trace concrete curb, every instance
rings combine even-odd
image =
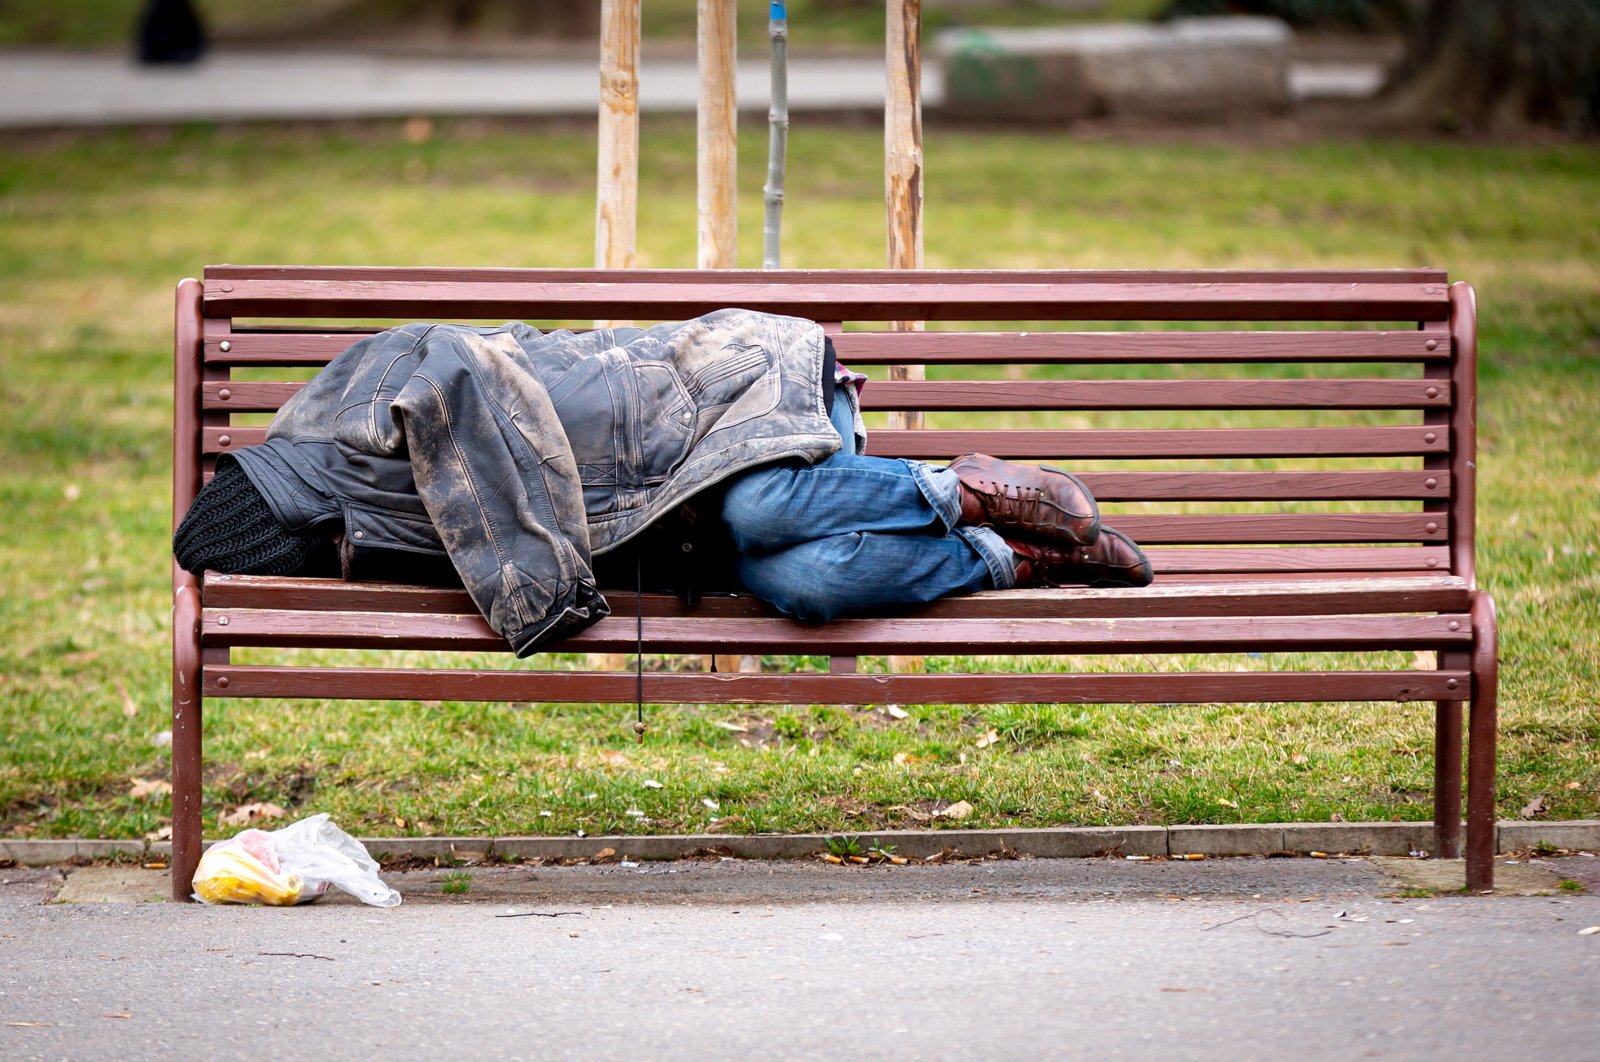
[[[1328,853],[1399,855],[1432,851],[1432,824],[1424,822],[1302,823],[1180,826],[1069,827],[1024,829],[872,831],[855,835],[861,848],[892,845],[899,855],[924,858],[948,848],[973,856],[1012,853],[1043,858],[1084,858],[1110,854],[1161,857],[1194,854],[1213,856]],[[789,835],[623,835],[579,837],[498,837],[363,838],[368,850],[377,858],[477,862],[489,859],[586,859],[609,847],[622,859],[671,860],[707,852],[747,859],[799,859],[825,849],[832,834]],[[170,842],[60,839],[56,840],[0,840],[0,860],[24,866],[54,865],[76,861],[170,856]],[[1548,822],[1503,821],[1497,825],[1497,853],[1523,851],[1543,844],[1562,849],[1600,851],[1600,819]]]

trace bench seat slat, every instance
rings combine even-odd
[[[1449,360],[1451,352],[1448,336],[1438,331],[1377,331],[1352,329],[1335,331],[987,332],[846,332],[832,337],[839,355],[848,364],[1021,364],[1321,362],[1433,362]],[[244,365],[321,365],[329,361],[374,328],[351,331],[239,331],[208,336],[203,350],[206,363]]]
[[[207,317],[374,317],[423,320],[584,318],[681,319],[733,305],[826,320],[1252,320],[1441,321],[1449,316],[1447,287],[1412,282],[1334,283],[1285,279],[1189,281],[1174,278],[1102,281],[1077,277],[1072,283],[1007,278],[1001,275],[959,283],[940,282],[939,278],[862,280],[813,279],[806,283],[709,279],[641,281],[634,278],[570,280],[520,279],[489,283],[467,279],[407,280],[359,280],[330,275],[327,279],[235,279],[205,286],[202,309]]]
[[[910,617],[890,619],[843,619],[817,627],[769,617],[723,619],[645,617],[643,642],[650,652],[702,652],[867,654],[889,652],[974,655],[1027,653],[1168,652],[1420,649],[1443,649],[1471,641],[1470,620],[1464,614],[1441,615],[1214,617],[1195,618],[949,619]],[[505,649],[507,644],[480,616],[207,608],[202,615],[202,644],[323,648]],[[634,618],[612,616],[549,648],[547,652],[630,651],[636,639]]]
[[[917,611],[923,617],[966,618],[999,617],[1035,618],[1223,615],[1340,614],[1453,611],[1467,608],[1469,589],[1464,579],[1447,575],[1412,576],[1208,583],[1159,583],[1139,589],[1056,588],[991,591],[933,602]],[[339,579],[207,574],[204,603],[210,608],[234,608],[423,613],[476,615],[476,609],[465,589],[424,587],[393,583],[347,583]],[[673,596],[646,593],[639,604],[649,617],[775,617],[773,608],[750,595],[704,597],[692,609]],[[631,591],[607,590],[618,613],[634,611]]]
[[[862,393],[864,410],[980,411],[985,410],[1299,410],[1360,410],[1449,408],[1450,383],[1420,379],[1296,379],[1292,380],[1100,380],[875,382]],[[274,411],[306,385],[297,381],[213,381],[202,384],[203,409],[239,412]]]
[[[819,704],[906,703],[1163,703],[1170,704],[1440,700],[1455,697],[1470,686],[1470,672],[1444,670],[1387,672],[1251,672],[991,674],[760,674],[648,673],[643,680],[643,700],[654,703],[739,703],[752,702]],[[293,669],[251,665],[205,667],[201,682],[207,696],[449,700],[565,703],[630,701],[636,692],[632,671],[598,673],[447,669],[396,669],[312,667]]]
[[[1449,548],[1441,546],[1377,546],[1365,547],[1287,546],[1283,547],[1191,548],[1154,547],[1147,552],[1159,580],[1172,575],[1210,575],[1262,573],[1336,572],[1420,572],[1449,570]]]
[[[1162,458],[1415,456],[1448,453],[1448,432],[1421,427],[1093,430],[935,430],[882,429],[870,432],[870,452],[879,456],[948,459],[963,453],[982,452],[1005,458],[1074,458],[1127,459]],[[203,450],[208,455],[262,443],[266,436],[266,427],[207,426],[203,430]]]

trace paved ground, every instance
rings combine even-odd
[[[195,67],[142,68],[122,54],[0,50],[0,129],[214,120],[326,119],[414,115],[594,115],[598,107],[598,58],[451,58],[391,56],[366,53],[217,51]],[[789,97],[792,111],[882,111],[884,97],[884,64],[878,59],[791,56]],[[640,70],[641,111],[694,111],[699,89],[693,59],[644,57]],[[1383,80],[1379,63],[1295,63],[1290,81],[1297,98],[1359,97],[1372,94]],[[767,109],[770,73],[765,60],[738,64],[737,94],[743,109]],[[924,66],[924,104],[936,108],[943,99],[942,71],[931,61]]]
[[[1195,863],[1044,860],[893,869],[733,862],[478,870],[465,903],[440,896],[434,870],[397,876],[408,900],[391,911],[338,902],[286,910],[140,903],[44,905],[61,880],[59,870],[0,870],[0,1052],[10,1058],[366,1058],[381,1050],[403,1059],[452,1052],[481,1057],[627,1058],[823,1057],[972,1059],[1167,1056],[1187,1059],[1530,1058],[1579,1062],[1600,1057],[1594,1003],[1600,984],[1600,932],[1600,897],[1398,897],[1394,862],[1254,859]],[[1534,868],[1550,884],[1600,861],[1572,859]],[[145,872],[123,897],[149,900],[165,893],[159,873]]]

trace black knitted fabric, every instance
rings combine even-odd
[[[220,462],[214,477],[201,488],[173,537],[173,552],[181,568],[197,574],[207,570],[236,574],[285,575],[308,574],[323,567],[331,545],[325,535],[297,535],[284,528],[243,470],[233,461]]]

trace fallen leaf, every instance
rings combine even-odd
[[[121,698],[123,714],[130,719],[136,716],[138,712],[138,707],[129,693],[125,684],[121,679],[117,679],[115,684]]]
[[[393,820],[396,826],[402,829],[406,828],[407,822],[405,818],[397,816]]]
[[[626,754],[615,750],[602,750],[600,754],[600,760],[609,766],[623,766],[627,764],[628,760]]]
[[[172,786],[169,781],[162,779],[140,779],[135,777],[130,779],[131,785],[129,795],[139,800],[153,796],[169,794],[172,792]]]
[[[708,797],[701,800],[702,805],[713,811],[719,810],[720,806],[716,801]]]
[[[976,742],[976,747],[983,748],[993,745],[999,742],[999,736],[997,731],[991,728],[988,732],[979,738]]]
[[[53,1027],[52,1023],[37,1022],[31,1021],[9,1021],[5,1023],[8,1027],[31,1028],[36,1028]]]
[[[1226,798],[1219,798],[1218,801],[1221,805],[1236,809],[1240,806],[1236,802]]]
[[[1581,782],[1574,781],[1566,784],[1565,788],[1568,790],[1578,790],[1581,786]]]
[[[905,710],[897,705],[888,705],[885,710],[890,717],[896,720],[902,720],[909,717],[909,713]]]
[[[1543,794],[1536,796],[1525,805],[1519,812],[1519,817],[1525,820],[1545,814],[1548,810]]]
[[[616,856],[616,850],[611,847],[605,847],[598,851],[593,858],[597,860],[607,859]]]
[[[935,812],[935,817],[939,817],[955,819],[965,819],[973,813],[973,806],[968,802],[963,800],[950,805],[941,810]]]
[[[256,802],[239,806],[232,812],[221,817],[220,824],[226,826],[248,826],[256,822],[284,817],[287,813],[283,808],[271,803]]]
[[[643,787],[649,789],[663,789],[664,785],[660,781],[653,779],[648,779],[642,782]]]
[[[161,827],[144,835],[145,840],[153,842],[171,840],[172,828],[170,824]]]
[[[723,729],[736,733],[748,733],[748,727],[738,723],[723,721],[719,721],[715,724]]]
[[[151,740],[152,745],[159,748],[170,746],[172,742],[172,734],[170,730],[166,730],[155,733]]]
[[[104,1018],[111,1019],[132,1019],[132,1014],[128,1012],[117,1012],[115,1013],[107,1013],[103,1015]]]
[[[1579,931],[1577,935],[1586,935],[1584,936],[1600,934],[1600,925],[1588,927]]]
[[[1298,765],[1305,765],[1308,761],[1308,757],[1303,753],[1295,753],[1291,758],[1291,763]]]

